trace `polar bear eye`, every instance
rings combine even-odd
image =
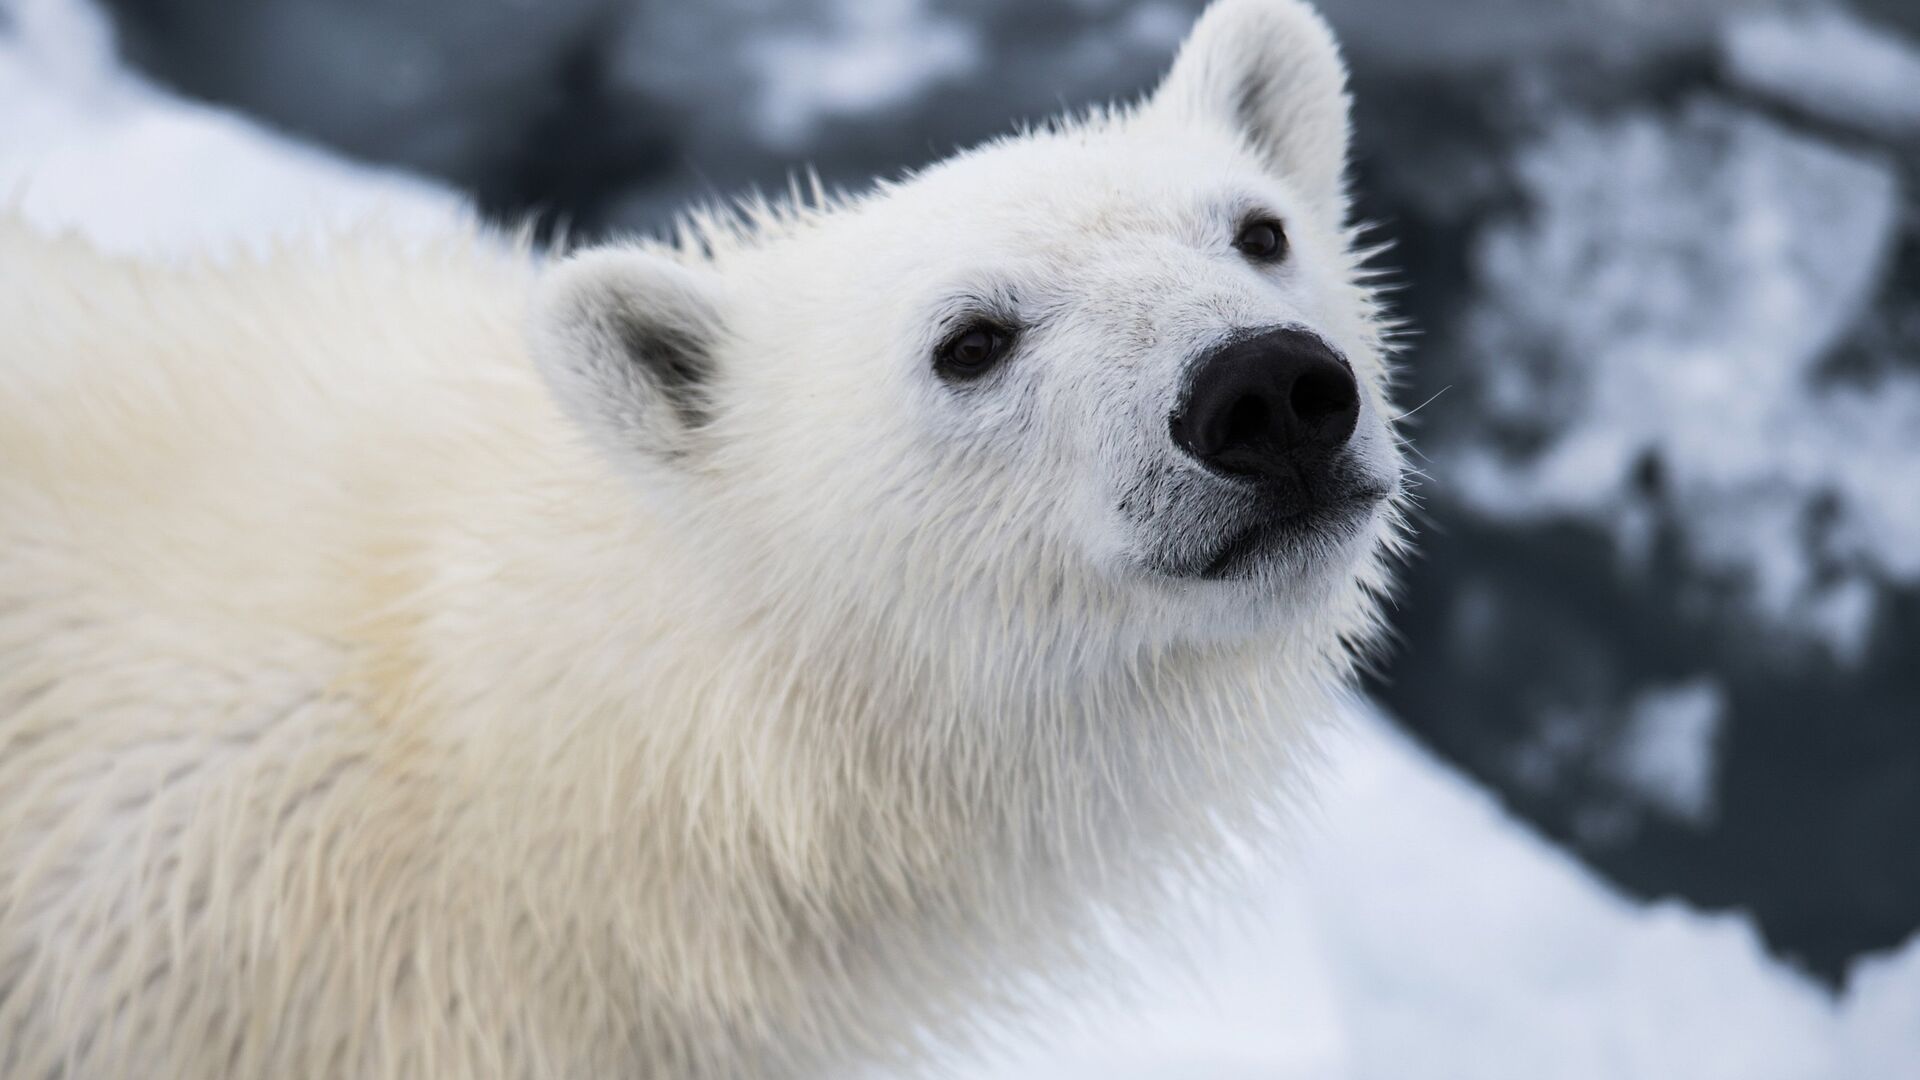
[[[974,322],[963,326],[939,347],[935,356],[937,371],[944,377],[957,380],[969,380],[985,374],[1003,357],[1011,340],[1011,334],[1000,326],[985,322]]]
[[[1253,219],[1242,225],[1234,241],[1235,248],[1248,258],[1256,261],[1267,262],[1276,261],[1285,255],[1287,248],[1287,239],[1283,228],[1279,222],[1270,218],[1263,217]]]

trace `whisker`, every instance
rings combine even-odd
[[[1448,384],[1419,405],[1390,419],[1391,423],[1397,423],[1415,414],[1441,396],[1451,388],[1452,384]]]

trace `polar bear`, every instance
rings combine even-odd
[[[1096,953],[1098,921],[1130,915],[1301,792],[1297,768],[1369,635],[1400,537],[1403,462],[1391,428],[1384,322],[1346,218],[1344,69],[1326,25],[1299,0],[1219,0],[1146,100],[1004,138],[857,197],[810,196],[691,216],[672,241],[617,245],[553,260],[478,230],[405,241],[367,232],[256,259],[169,268],[107,259],[76,241],[0,224],[0,1076],[11,1077],[817,1077],[919,1062]]]

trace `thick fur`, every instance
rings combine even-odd
[[[1233,501],[1169,445],[1166,412],[1195,350],[1240,326],[1304,323],[1339,347],[1362,378],[1360,461],[1398,487],[1379,319],[1342,216],[1346,109],[1340,63],[1320,19],[1294,0],[1225,0],[1204,18],[1164,89],[1144,104],[1011,137],[854,200],[809,199],[690,219],[677,244],[608,248],[551,267],[518,245],[470,234],[407,243],[365,233],[258,261],[166,268],[122,262],[0,221],[0,822],[0,1077],[776,1077],[842,1075],[857,1063],[908,1063],[1082,958],[1098,911],[1128,913],[1299,793],[1295,767],[1368,634],[1398,530],[1397,499],[1230,582],[1168,576],[1154,567],[1214,541]],[[1000,371],[962,388],[934,378],[927,357],[963,307],[1016,313],[1027,328]],[[1247,200],[1284,212],[1294,253],[1278,272],[1249,269],[1227,244]]]

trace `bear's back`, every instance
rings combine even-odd
[[[313,995],[320,988],[255,967],[263,943],[221,939],[248,904],[266,912],[349,870],[327,862],[353,853],[319,843],[340,822],[390,810],[393,821],[421,820],[427,767],[407,757],[365,674],[379,616],[410,583],[405,544],[430,544],[442,500],[501,480],[499,464],[542,444],[552,410],[518,343],[531,259],[470,235],[417,244],[370,235],[254,258],[176,265],[111,258],[72,237],[47,237],[0,215],[0,547],[0,1075],[45,1075],[52,1047],[90,1044],[100,1054],[138,1053],[140,1034],[116,1050],[78,1032],[105,1031],[142,995],[172,995],[162,1013],[208,1030],[210,1036],[165,1044],[224,1055],[223,1008],[264,991]],[[332,916],[288,909],[271,920],[284,934],[322,934]],[[210,1075],[230,1064],[223,1058],[142,1063],[168,1075]],[[208,957],[144,990],[152,964]],[[274,942],[288,956],[325,948],[316,940]],[[130,1067],[117,1057],[93,1062],[102,1076]]]
[[[328,598],[297,594],[317,582],[338,593],[365,546],[396,544],[394,516],[428,513],[434,494],[484,484],[487,465],[545,417],[544,395],[518,344],[531,259],[471,234],[408,242],[371,232],[253,257],[175,265],[112,258],[72,237],[43,237],[18,221],[0,221],[0,421],[0,598],[25,578],[69,580],[127,607],[188,610],[323,632]]]
[[[416,245],[372,235],[221,263],[174,265],[109,258],[73,237],[47,237],[0,216],[0,460],[0,835],[29,843],[24,813],[52,828],[98,829],[100,824],[56,823],[57,784],[74,793],[114,790],[101,771],[138,770],[182,747],[183,761],[218,764],[230,746],[285,718],[310,731],[367,711],[365,668],[381,665],[378,621],[415,582],[409,577],[461,493],[501,481],[500,457],[522,456],[550,409],[517,344],[530,260],[467,235]]]

